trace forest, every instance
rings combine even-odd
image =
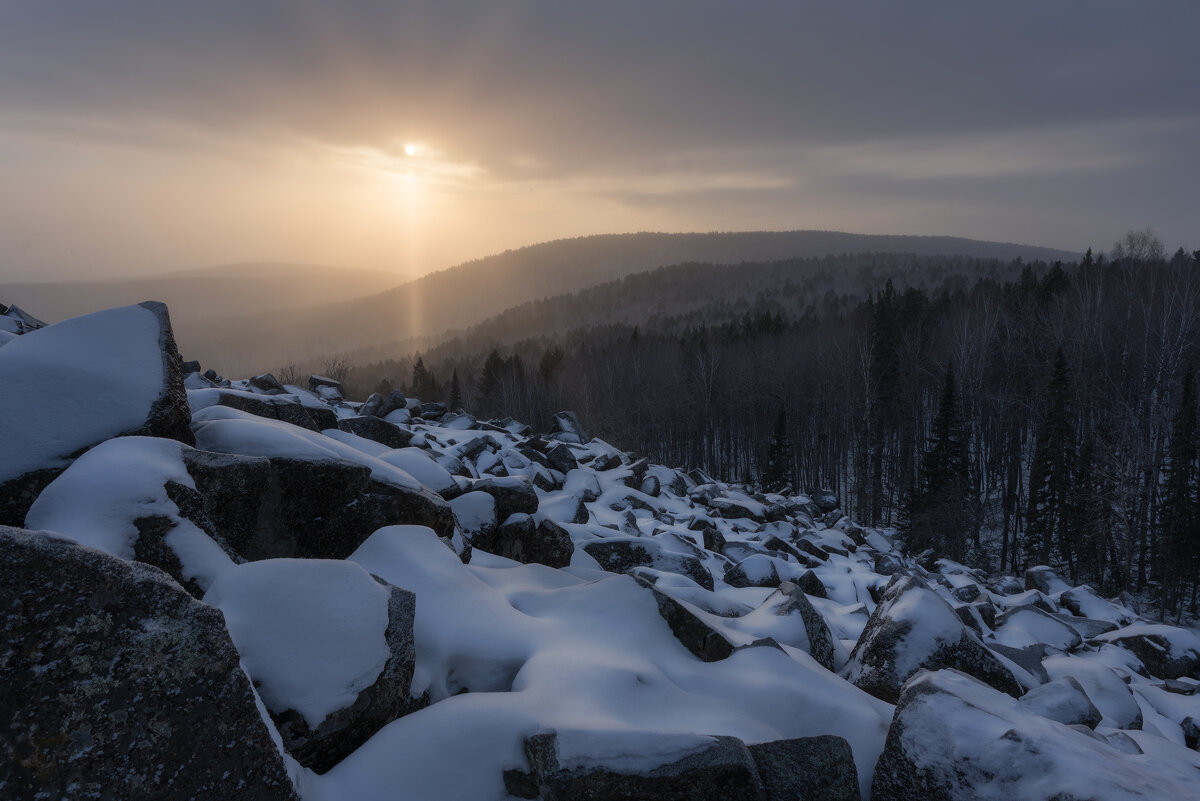
[[[864,524],[897,527],[912,554],[926,551],[997,571],[1047,563],[1111,595],[1126,589],[1155,597],[1164,616],[1196,609],[1200,570],[1200,466],[1197,461],[1196,378],[1200,313],[1200,251],[1167,254],[1150,230],[1129,233],[1105,254],[1088,253],[1078,262],[1031,263],[894,254],[833,257],[756,265],[691,265],[632,276],[611,285],[525,307],[430,350],[371,364],[339,365],[358,392],[395,388],[485,417],[511,416],[547,428],[553,411],[573,409],[592,435],[665,464],[693,467],[767,491],[833,489],[846,512]],[[672,293],[690,296],[649,312],[644,301]]]

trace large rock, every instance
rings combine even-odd
[[[181,364],[165,304],[149,302],[77,317],[21,335],[0,350],[0,427],[3,431],[3,446],[0,450],[0,524],[19,525],[38,493],[81,453],[100,442],[120,435],[147,435],[194,443]]]
[[[1094,730],[1102,721],[1102,715],[1077,680],[1069,676],[1065,676],[1032,689],[1019,700],[1028,711],[1067,725],[1083,725]]]
[[[539,733],[525,739],[525,753],[529,762],[531,777],[543,801],[581,801],[585,799],[642,799],[658,801],[762,801],[763,796],[755,765],[744,743],[733,737],[625,731],[564,731]]]
[[[496,506],[496,516],[502,523],[514,514],[534,514],[538,509],[538,497],[530,481],[524,477],[513,476],[482,479],[472,483],[470,490],[487,493],[494,498]]]
[[[983,644],[977,635],[963,624],[949,604],[917,577],[893,578],[867,623],[851,655],[845,676],[856,686],[889,703],[895,703],[906,681],[921,669],[932,670],[951,668],[963,671],[1015,697],[1021,694],[1022,688],[1014,676]]]
[[[613,537],[589,541],[581,545],[582,549],[595,559],[604,570],[616,573],[628,573],[638,567],[649,567],[686,576],[709,591],[714,590],[714,582],[711,574],[696,555],[668,548],[653,537]]]
[[[1022,606],[1009,609],[996,616],[994,621],[997,641],[1012,648],[1023,648],[1040,642],[1062,650],[1072,650],[1082,644],[1082,638],[1075,629],[1047,612],[1032,606]]]
[[[1163,624],[1138,624],[1097,636],[1097,641],[1114,643],[1125,647],[1141,660],[1150,674],[1162,679],[1177,679],[1185,676],[1200,677],[1200,637],[1188,630]]]
[[[305,408],[294,396],[264,396],[251,393],[224,389],[194,391],[205,394],[212,393],[217,396],[216,404],[236,409],[268,419],[275,419],[316,432],[325,426],[319,424],[330,422],[320,412],[324,412],[331,416],[336,426],[336,417],[331,410],[326,409],[322,410]]]
[[[455,518],[447,503],[434,494],[372,479],[370,468],[341,460],[324,461],[246,456],[192,451],[185,454],[185,463],[202,500],[203,512],[224,541],[243,559],[254,560],[281,557],[344,559],[375,530],[390,524],[426,525],[442,536],[452,536]]]
[[[768,801],[859,801],[860,797],[857,772],[850,745],[844,738],[832,735],[824,735],[760,743],[747,746],[757,768]]]
[[[408,447],[413,437],[413,433],[409,430],[371,415],[360,415],[358,416],[338,419],[336,424],[338,429],[379,443],[394,449]]]
[[[547,437],[564,442],[578,444],[584,444],[590,440],[574,412],[570,411],[563,411],[555,414],[553,420],[553,432]]]
[[[469,537],[472,546],[525,564],[537,563],[556,568],[566,567],[570,563],[574,548],[570,534],[563,528],[549,519],[536,523],[530,515],[519,513],[511,516],[503,523],[489,529],[482,530]]]
[[[5,798],[178,798],[297,799],[282,759],[257,708],[254,694],[218,609],[194,600],[162,571],[43,534],[0,527],[0,619],[6,651],[0,658],[3,691],[0,695],[0,787]]]
[[[1160,799],[1179,799],[1195,797],[1196,767],[1170,758],[1126,754],[1103,739],[1032,713],[1015,700],[958,671],[944,670],[915,677],[900,696],[884,750],[874,770],[871,801],[974,801],[981,799],[1034,801]]]
[[[205,602],[220,608],[249,675],[259,689],[288,751],[302,764],[321,774],[330,769],[386,724],[423,705],[409,696],[415,661],[413,630],[416,596],[373,577],[353,562],[285,559],[243,564],[221,575],[205,597]]]
[[[782,602],[774,610],[774,615],[783,616],[797,615],[802,621],[808,643],[807,651],[815,660],[827,669],[832,671],[836,669],[837,652],[833,636],[823,616],[816,609],[799,586],[790,582],[782,582],[776,591],[782,598]],[[844,649],[841,658],[845,659]]]
[[[635,579],[653,594],[660,616],[665,620],[680,643],[701,661],[712,662],[728,658],[734,651],[734,646],[725,636],[708,625],[693,607],[676,599],[655,587],[652,583],[641,577]]]

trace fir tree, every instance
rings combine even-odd
[[[776,419],[772,436],[768,444],[767,463],[762,479],[763,489],[768,492],[784,492],[792,485],[792,449],[788,438],[786,410],[781,408]]]
[[[976,503],[971,471],[969,434],[962,418],[956,379],[952,368],[948,364],[938,410],[927,449],[921,459],[915,487],[910,493],[901,517],[901,528],[907,538],[910,550],[917,553],[931,547],[938,553],[956,560],[964,559],[969,534],[974,528]]]
[[[1200,553],[1200,518],[1198,514],[1200,471],[1198,463],[1196,390],[1194,370],[1190,365],[1182,381],[1179,405],[1174,417],[1166,467],[1164,471],[1162,541],[1160,549],[1159,584],[1163,610],[1180,610],[1186,582],[1196,580],[1196,560]]]
[[[456,410],[462,407],[462,397],[460,381],[456,367],[453,371],[449,387],[448,405],[451,410]]]
[[[505,370],[505,361],[494,348],[486,358],[477,385],[480,410],[482,414],[493,414],[501,401],[502,381]]]
[[[1070,378],[1064,355],[1060,348],[1057,353],[1048,392],[1048,408],[1038,432],[1034,457],[1030,468],[1027,521],[1027,536],[1030,550],[1043,565],[1049,563],[1056,544],[1068,565],[1072,563],[1077,544],[1070,504],[1076,453],[1070,406]]]

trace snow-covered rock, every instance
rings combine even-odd
[[[1127,754],[1103,740],[1032,712],[1019,702],[954,669],[921,674],[907,684],[899,700],[885,749],[876,767],[871,797],[875,801],[910,801],[916,799],[955,801],[1092,799],[1099,801],[1138,799],[1185,799],[1193,796],[1200,756],[1190,764],[1174,758]]]
[[[240,565],[220,576],[204,597],[205,602],[221,609],[243,665],[258,689],[278,728],[288,752],[302,764],[320,773],[329,769],[385,725],[422,704],[408,695],[415,663],[413,632],[415,595],[377,580],[351,561],[272,559]]]
[[[215,798],[294,801],[297,797],[285,765],[219,611],[194,599],[164,573],[137,562],[128,562],[52,534],[0,527],[0,631],[7,652],[0,658],[4,679],[3,736],[0,743],[5,798]]]
[[[1096,641],[1114,643],[1129,650],[1140,659],[1152,675],[1166,679],[1174,679],[1186,676],[1200,679],[1200,638],[1195,633],[1177,627],[1159,624],[1136,624],[1095,637]]]
[[[0,349],[0,429],[3,433],[3,446],[0,450],[0,524],[21,525],[25,514],[41,490],[86,449],[115,436],[140,434],[193,442],[179,356],[165,305],[151,302],[81,316],[25,333]]]
[[[1020,696],[1022,689],[1013,674],[985,647],[976,634],[963,625],[949,604],[915,576],[894,579],[885,592],[851,654],[845,677],[854,685],[886,701],[895,702],[899,697],[905,682],[921,669],[932,670],[951,668],[961,670],[1013,696]]]

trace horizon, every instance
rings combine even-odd
[[[958,237],[1080,251],[1105,250],[1127,230],[1152,227],[1170,251],[1192,243],[1200,158],[1192,145],[1200,131],[1188,37],[1200,19],[1195,3],[1157,3],[1154,14],[1116,2],[966,9],[943,0],[896,7],[875,0],[831,8],[772,3],[745,9],[717,2],[608,5],[584,9],[543,2],[407,4],[402,7],[362,0],[329,10],[316,5],[214,3],[198,8],[135,3],[101,9],[79,2],[0,8],[0,275],[11,281],[133,278],[242,262],[298,262],[417,276],[542,242],[601,234],[819,230]]]

